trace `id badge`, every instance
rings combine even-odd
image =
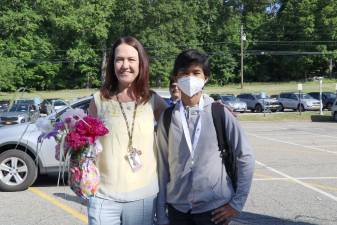
[[[127,157],[128,160],[132,170],[134,172],[138,171],[142,166],[141,159],[140,160],[140,155],[136,149],[131,150],[133,151],[128,152]]]

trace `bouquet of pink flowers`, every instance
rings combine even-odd
[[[39,119],[36,124],[38,128],[42,131],[39,140],[41,142],[46,138],[54,137],[57,143],[55,150],[55,158],[60,161],[65,161],[65,163],[68,167],[69,184],[72,190],[79,196],[85,198],[96,194],[99,182],[99,172],[95,165],[95,161],[96,155],[102,151],[102,147],[98,139],[100,137],[106,135],[109,131],[100,120],[84,113],[84,111],[80,109],[69,109],[61,116],[59,121],[51,124],[49,120],[43,119]]]

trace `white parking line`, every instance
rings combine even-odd
[[[255,137],[261,139],[273,141],[281,143],[289,144],[290,145],[299,146],[301,147],[310,149],[319,151],[333,154],[337,155],[337,152],[327,150],[316,147],[308,146],[295,143],[286,141],[279,140],[279,139],[264,137],[256,135],[251,133],[247,133],[247,134]]]
[[[301,180],[337,180],[337,177],[294,177],[294,179]],[[289,178],[281,177],[283,178],[278,177],[276,178],[255,178],[252,180],[257,181],[266,181],[283,180],[289,180]]]
[[[266,165],[258,161],[256,161],[257,164],[265,168],[290,180],[307,188],[317,192],[337,202],[337,197],[320,189],[308,184],[301,181],[300,180],[290,176],[284,173]]]

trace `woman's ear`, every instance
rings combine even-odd
[[[206,84],[208,82],[209,78],[207,77],[206,76],[205,83]]]

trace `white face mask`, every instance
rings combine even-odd
[[[201,91],[202,91],[203,86],[204,88],[205,81],[204,79],[198,78],[194,76],[188,76],[180,78],[177,80],[178,86],[182,92],[190,97],[191,97]]]

